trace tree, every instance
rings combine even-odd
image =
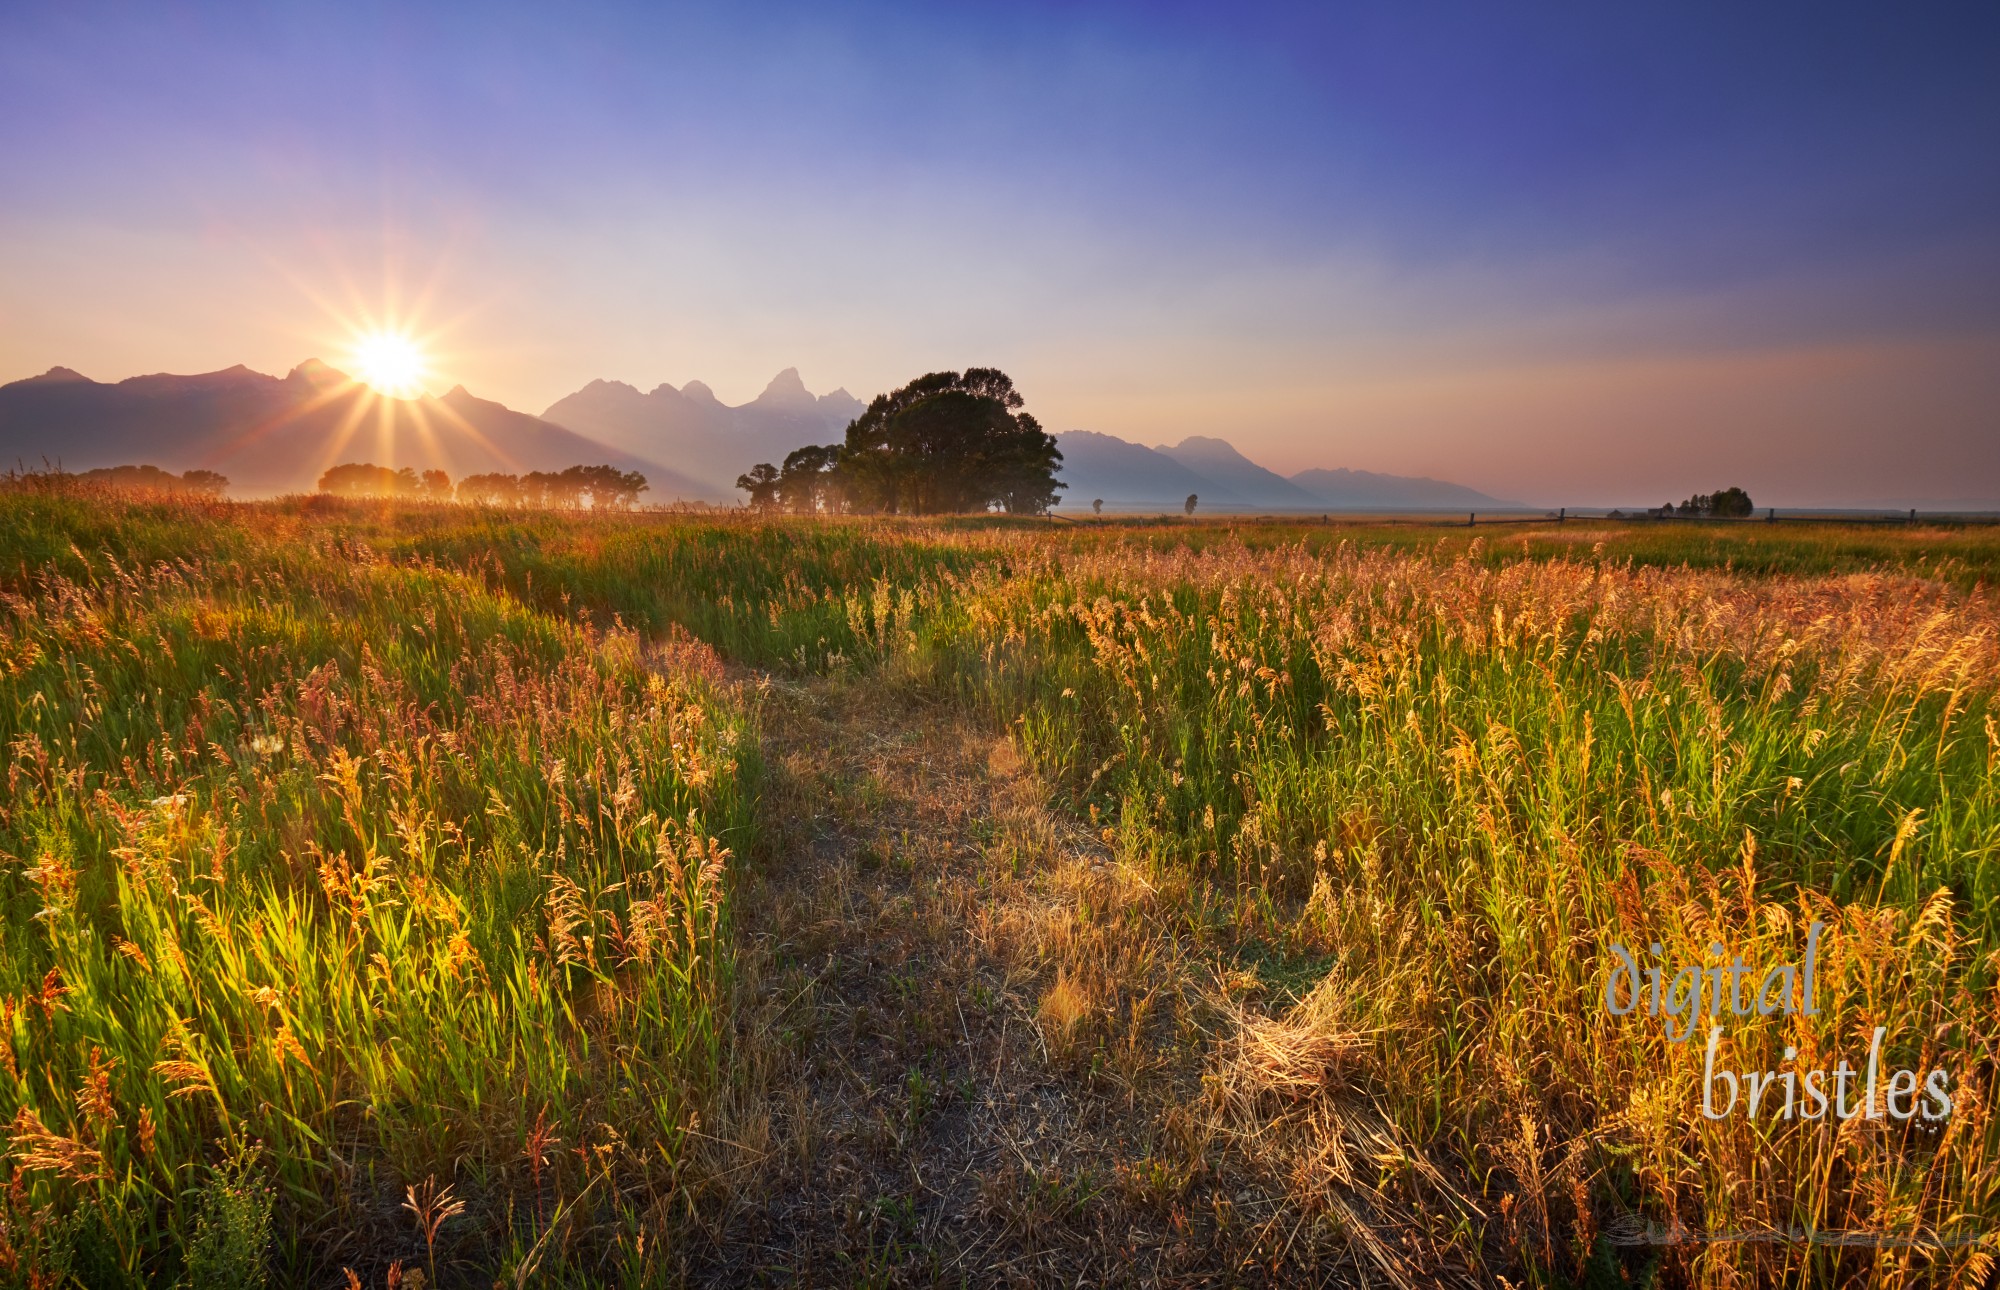
[[[776,483],[775,501],[786,510],[801,514],[837,509],[840,448],[836,445],[801,447],[786,456]]]
[[[746,474],[738,476],[735,486],[750,493],[748,504],[753,510],[773,510],[778,503],[780,471],[769,463],[758,463]]]
[[[1103,510],[1104,503],[1103,499],[1099,498],[1094,500],[1092,504],[1093,513],[1097,515],[1101,515]]]
[[[423,493],[428,499],[441,501],[449,500],[452,494],[452,487],[448,474],[442,470],[432,469],[423,471],[420,477],[420,486]]]
[[[1018,411],[1024,401],[1004,372],[973,367],[963,372],[933,372],[876,399],[850,426],[832,467],[812,472],[822,477],[814,487],[836,486],[843,504],[855,509],[893,513],[927,514],[1002,509],[1016,513],[1045,513],[1063,486],[1054,476],[1062,459],[1054,440],[1031,415]],[[752,489],[745,475],[737,486]]]
[[[649,490],[649,483],[642,473],[636,471],[624,472],[608,464],[601,464],[596,466],[571,468],[579,472],[590,497],[592,509],[629,509],[636,504],[639,493]]]
[[[195,469],[178,476],[153,464],[97,468],[82,472],[77,478],[91,483],[105,485],[118,490],[176,495],[192,495],[210,498],[218,498],[229,484],[228,479],[217,472]]]
[[[457,489],[457,498],[462,504],[511,504],[519,501],[521,492],[520,481],[515,475],[502,473],[488,473],[468,476],[460,480]]]
[[[1188,495],[1184,504],[1184,511],[1186,515],[1191,517],[1195,512],[1198,500],[1198,494],[1192,493]]]
[[[520,477],[520,494],[522,503],[531,507],[553,506],[559,504],[560,498],[558,487],[559,477],[552,472],[534,471]]]
[[[1713,494],[1710,501],[1711,513],[1719,517],[1736,518],[1747,518],[1754,514],[1755,506],[1747,492],[1739,487],[1731,487]]]
[[[195,469],[184,472],[181,478],[183,484],[188,491],[210,498],[218,498],[227,490],[230,482],[227,477],[217,472],[203,469]]]
[[[406,468],[399,471],[369,463],[346,463],[330,468],[318,480],[318,491],[347,497],[394,497],[416,491],[418,480],[413,470]]]
[[[1671,504],[1661,509],[1664,514],[1691,517],[1743,518],[1754,514],[1754,505],[1749,495],[1739,487],[1731,487],[1712,494],[1696,494],[1676,507]]]
[[[553,505],[581,506],[587,498],[592,509],[629,509],[649,486],[645,476],[637,472],[623,472],[608,464],[592,466],[575,465],[565,469],[546,486]]]

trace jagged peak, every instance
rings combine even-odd
[[[306,359],[294,367],[287,375],[287,380],[305,382],[318,387],[343,384],[349,381],[347,374],[315,357]]]
[[[766,405],[805,406],[815,405],[817,401],[804,384],[796,367],[788,367],[775,376],[754,402]]]
[[[685,397],[697,399],[708,402],[719,402],[712,390],[707,384],[699,380],[691,380],[683,386],[679,392]]]
[[[15,383],[20,385],[41,384],[93,383],[90,379],[71,369],[61,366],[52,366],[48,371],[36,376],[27,378]]]

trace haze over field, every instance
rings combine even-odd
[[[251,8],[196,3],[146,11],[35,3],[0,10],[0,381],[64,366],[108,380],[142,372],[287,371],[310,353],[348,371],[357,333],[397,325],[423,338],[431,394],[461,387],[516,410],[546,409],[601,379],[684,398],[698,376],[724,406],[754,404],[777,367],[867,399],[922,372],[991,363],[1012,375],[1044,425],[1153,445],[1219,437],[1283,477],[1318,468],[1426,476],[1537,504],[1647,505],[1732,483],[1777,504],[2000,505],[2000,97],[1991,6],[1941,7],[1921,19],[1873,6],[1360,9],[1166,6],[582,6]]]
[[[623,383],[596,380],[534,418],[456,387],[441,397],[383,397],[319,360],[306,360],[281,379],[238,367],[196,375],[158,374],[100,383],[64,366],[0,387],[0,460],[83,471],[144,462],[174,471],[213,470],[227,477],[237,498],[309,491],[327,468],[360,458],[384,467],[444,471],[453,479],[489,472],[515,473],[601,463],[644,473],[650,485],[649,503],[741,501],[733,478],[755,461],[782,461],[794,448],[838,440],[865,405],[842,390],[815,396],[791,367],[775,376],[760,397],[737,407],[722,404],[700,380],[641,392]],[[1250,462],[1223,441],[1198,437],[1156,450],[1087,431],[1057,436],[1066,458],[1061,472],[1072,512],[1102,498],[1113,510],[1178,508],[1191,492],[1215,510],[1416,509],[1506,505],[1491,496],[1437,481],[1318,469],[1290,481]]]

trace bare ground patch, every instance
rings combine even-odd
[[[1046,810],[1044,789],[1018,762],[1011,743],[954,711],[869,679],[835,678],[802,686],[759,680],[767,769],[763,854],[746,859],[739,901],[740,1019],[731,1103],[711,1142],[687,1275],[698,1283],[933,1284],[1315,1284],[1405,1280],[1399,1255],[1374,1238],[1347,1240],[1369,1212],[1348,1204],[1299,1205],[1291,1179],[1275,1174],[1251,1107],[1263,1089],[1235,1046],[1246,1015],[1211,971],[1184,955],[1161,904],[1176,899],[1109,854],[1087,830]],[[1286,1078],[1316,1088],[1332,1075],[1341,1046],[1307,1041]],[[1344,1158],[1306,1180],[1323,1190],[1346,1169]]]

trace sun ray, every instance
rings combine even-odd
[[[293,421],[302,419],[351,393],[357,387],[351,380],[321,390],[305,403],[285,409],[276,415],[256,423],[222,444],[217,451],[217,459],[225,459],[242,449],[249,447]]]
[[[493,441],[447,403],[441,400],[433,400],[429,404],[440,416],[487,452],[509,472],[518,473],[523,470],[524,464]]]
[[[357,399],[329,438],[315,478],[337,464],[355,438],[369,410],[369,399],[365,396]]]

